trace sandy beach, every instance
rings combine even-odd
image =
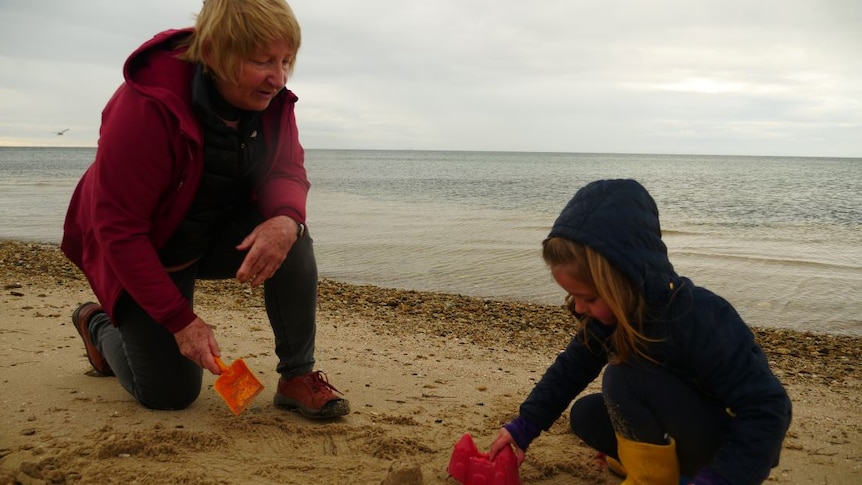
[[[212,388],[215,376],[206,374],[200,399],[188,409],[175,412],[154,412],[137,405],[112,378],[92,376],[80,339],[69,318],[78,303],[94,299],[83,277],[53,245],[0,241],[0,310],[4,316],[0,331],[1,400],[0,484],[291,484],[456,485],[446,472],[453,445],[466,432],[485,450],[501,424],[516,416],[517,407],[570,337],[571,323],[559,307],[353,285],[323,279],[320,287],[317,351],[318,365],[351,402],[352,414],[334,422],[313,422],[272,406],[276,377],[272,340],[260,292],[233,282],[202,282],[196,295],[196,310],[215,327],[225,361],[243,358],[267,388],[243,414],[235,417]],[[828,485],[857,483],[862,469],[862,343],[858,338],[809,334],[782,330],[754,329],[777,374],[787,388],[794,405],[794,419],[786,439],[780,465],[772,471],[769,482]],[[524,484],[619,484],[598,462],[594,453],[568,432],[565,417],[533,444],[520,474]]]

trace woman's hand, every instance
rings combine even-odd
[[[178,345],[181,354],[214,374],[219,375],[221,372],[217,364],[215,363],[214,356],[220,356],[220,350],[213,331],[201,318],[196,317],[189,325],[174,334],[174,337]]]
[[[250,282],[252,287],[256,287],[272,276],[280,267],[297,238],[299,226],[297,222],[286,216],[276,216],[261,223],[247,236],[236,249],[248,252],[236,275],[237,279],[242,283]]]
[[[501,428],[497,436],[490,446],[489,459],[493,461],[497,454],[506,447],[511,447],[513,450],[517,460],[518,467],[520,467],[525,459],[525,452],[518,447],[508,430]]]

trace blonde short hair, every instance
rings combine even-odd
[[[283,0],[204,0],[202,8],[196,18],[195,32],[182,44],[188,49],[179,57],[187,61],[203,63],[207,72],[220,79],[235,83],[238,79],[240,62],[254,54],[257,50],[274,42],[285,42],[293,49],[294,54],[289,63],[288,74],[293,70],[297,53],[301,44],[301,29],[289,5]]]

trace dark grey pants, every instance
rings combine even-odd
[[[708,463],[720,446],[727,433],[732,419],[720,404],[688,385],[681,379],[660,367],[648,365],[607,365],[602,384],[602,394],[591,394],[578,399],[571,408],[570,423],[572,431],[590,447],[618,459],[615,431],[632,440],[657,444],[665,444],[665,434],[674,438],[682,474],[691,476]]]
[[[200,393],[203,369],[181,355],[173,335],[151,318],[127,293],[117,302],[114,326],[105,313],[97,313],[90,322],[91,339],[108,362],[122,386],[144,406],[153,409],[183,409],[192,403]],[[312,371],[314,366],[318,274],[312,239],[306,230],[305,236],[294,244],[280,268],[264,285],[265,308],[274,333],[275,351],[279,361],[276,369],[285,379]],[[187,300],[193,302],[196,279],[233,279],[246,253],[234,249],[260,220],[260,216],[255,214],[244,219],[230,221],[204,257],[189,268],[170,275]]]

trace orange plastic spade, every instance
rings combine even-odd
[[[250,370],[242,359],[238,359],[232,363],[230,367],[224,364],[219,357],[215,357],[215,361],[219,367],[222,373],[215,382],[214,387],[235,415],[241,414],[246,408],[263,389],[263,386]]]

